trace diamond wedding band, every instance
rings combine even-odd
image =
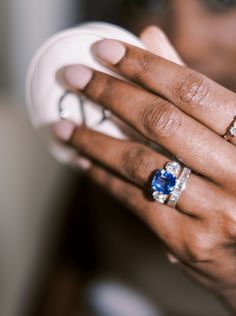
[[[189,178],[191,171],[189,168],[185,167],[184,167],[182,172],[179,178],[177,179],[175,187],[169,198],[167,202],[167,205],[173,208],[175,208],[176,205],[183,191],[185,190],[188,178]]]

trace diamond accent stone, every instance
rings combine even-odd
[[[165,195],[169,195],[174,189],[176,182],[176,177],[171,173],[165,170],[166,169],[160,169],[162,170],[157,170],[152,180],[151,186],[153,191],[156,192],[156,191]]]
[[[181,166],[180,163],[176,162],[177,161],[174,161],[167,163],[165,168],[166,170],[167,171],[176,176],[178,176],[178,174],[179,174],[181,170]]]
[[[230,133],[232,136],[236,136],[236,120],[233,125],[230,129]]]
[[[163,204],[166,202],[168,195],[163,194],[159,192],[155,191],[154,193],[153,191],[153,196],[154,200]]]
[[[185,167],[184,168],[180,176],[176,181],[176,184],[173,191],[170,196],[168,201],[167,204],[168,205],[172,207],[175,207],[183,191],[185,190],[187,181],[190,175],[191,171],[189,168]]]

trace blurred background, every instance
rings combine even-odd
[[[60,220],[60,216],[67,186],[72,181],[73,175],[62,167],[53,159],[49,156],[44,146],[31,127],[26,112],[24,97],[24,90],[26,71],[31,58],[36,50],[48,36],[71,25],[79,22],[83,15],[80,1],[66,0],[44,0],[40,1],[22,0],[1,0],[0,5],[0,29],[1,39],[0,62],[0,139],[1,149],[0,162],[1,166],[0,189],[0,241],[0,316],[26,315],[26,306],[32,299],[33,289],[29,289],[37,278],[36,275],[42,271],[50,260],[50,247],[53,243],[53,237],[50,233]]]
[[[93,213],[94,205],[83,205],[83,199],[77,200],[80,193],[86,198],[87,193],[83,191],[87,184],[76,172],[62,166],[49,156],[44,145],[30,125],[25,108],[24,93],[25,78],[28,65],[36,49],[52,34],[83,21],[94,20],[104,20],[118,24],[122,1],[62,0],[0,0],[0,33],[1,37],[0,66],[0,144],[1,148],[0,161],[1,170],[0,183],[0,316],[47,315],[57,316],[70,315],[139,316],[159,315],[159,309],[163,310],[163,315],[224,315],[223,311],[213,298],[193,284],[178,271],[169,265],[162,255],[161,246],[149,230],[137,219],[132,216],[118,211],[111,215],[110,210],[114,207],[107,196],[108,206],[102,213]],[[132,238],[124,231],[123,218]],[[87,212],[85,217],[77,211],[81,208]],[[95,195],[100,193],[97,188],[90,188]],[[111,221],[115,219],[117,227],[112,229]],[[130,265],[126,268],[125,261],[130,261]],[[93,306],[90,311],[87,306]]]

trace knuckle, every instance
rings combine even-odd
[[[181,102],[191,104],[189,105],[196,106],[203,105],[207,102],[204,101],[209,93],[209,86],[207,82],[207,80],[204,76],[197,74],[191,74],[193,73],[186,75],[178,81],[175,91],[177,98],[179,98]]]
[[[177,112],[169,103],[164,101],[160,102],[161,101],[157,101],[153,103],[145,107],[145,108],[141,114],[141,126],[146,134],[151,136],[158,137],[169,137],[175,134],[177,130],[180,125],[180,121],[177,117]]]
[[[206,223],[208,228],[208,230],[214,231],[214,235],[218,235],[218,239],[220,239],[222,243],[228,244],[226,243],[229,242],[236,242],[236,221],[235,202],[236,204],[235,198],[230,197],[230,199],[228,195],[226,196],[228,197],[222,198],[223,203],[216,202],[219,205],[215,205],[215,206],[213,210],[214,216],[210,215],[207,219]]]
[[[147,56],[145,53],[141,59],[140,57],[139,63],[140,61],[140,66],[141,74],[145,74],[151,71],[152,67],[152,62],[150,56]]]
[[[221,221],[221,230],[222,236],[226,238],[231,244],[231,242],[235,243],[236,241],[236,218],[235,209],[231,209],[229,208],[226,212],[222,213],[225,214],[221,217],[223,217]]]
[[[230,241],[236,242],[236,221],[234,220],[229,223],[228,224],[226,230],[226,232],[224,234],[225,237]]]
[[[124,171],[126,175],[132,179],[138,182],[143,181],[143,179],[146,179],[146,176],[150,159],[150,156],[147,150],[141,146],[134,146],[134,147],[128,150],[123,156],[123,161]]]
[[[193,263],[198,263],[211,261],[212,256],[214,251],[215,251],[217,246],[215,240],[209,236],[205,234],[200,234],[198,235],[191,238],[192,239],[188,238],[187,239],[184,244],[184,251],[188,261],[192,262]]]

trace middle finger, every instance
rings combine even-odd
[[[193,119],[165,99],[141,88],[110,76],[80,65],[67,67],[64,72],[66,81],[70,88],[76,91],[80,91],[88,97],[108,109],[147,138],[152,141],[161,145],[171,152],[185,164],[189,166],[194,170],[215,182],[231,190],[235,188],[235,184],[233,179],[236,179],[236,170],[230,168],[236,164],[235,148],[197,121]]]

